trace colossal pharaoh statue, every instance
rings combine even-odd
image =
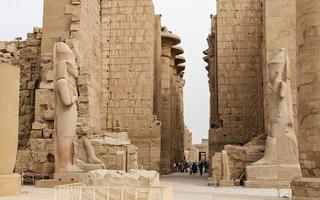
[[[78,96],[77,85],[78,69],[76,64],[75,55],[71,49],[64,42],[59,42],[55,44],[54,52],[55,52],[54,60],[55,72],[55,107],[56,111],[55,114],[56,142],[56,177],[60,177],[61,173],[71,173],[84,172],[96,169],[104,169],[104,163],[96,157],[94,148],[87,137],[83,137],[80,141],[76,137],[77,119],[78,113],[77,108]],[[77,158],[76,149],[79,145],[84,152],[80,159]]]
[[[288,185],[292,178],[301,176],[301,171],[299,163],[298,150],[298,146],[293,124],[293,114],[290,78],[291,71],[290,70],[289,60],[285,49],[281,49],[279,53],[268,63],[268,76],[267,93],[269,94],[266,99],[266,117],[265,121],[266,131],[268,135],[266,142],[265,152],[264,157],[246,168],[247,186],[273,187],[279,184],[284,185]]]
[[[76,81],[78,76],[78,69],[75,60],[75,55],[72,51],[66,44],[62,42],[55,43],[55,55],[54,59],[55,75],[55,119],[56,141],[55,139],[56,147],[56,152],[55,169],[56,173],[67,172],[77,172],[82,171],[75,165],[75,148],[74,143],[76,134],[77,116],[77,108],[78,94],[76,85]]]

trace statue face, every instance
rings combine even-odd
[[[276,79],[280,77],[281,79],[282,70],[283,72],[283,67],[280,65],[285,65],[282,63],[270,63],[268,66],[268,77],[270,82],[272,83],[276,81]]]

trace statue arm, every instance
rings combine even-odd
[[[56,84],[57,84],[57,92],[58,92],[62,102],[65,106],[69,106],[73,105],[73,104],[77,99],[74,98],[71,94],[68,84],[67,80],[63,79],[59,79],[61,80],[58,80]]]
[[[281,98],[284,98],[286,95],[287,86],[285,82],[281,81],[280,83],[280,87],[279,90],[280,88],[279,93],[281,94],[279,94]]]

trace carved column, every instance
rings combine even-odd
[[[175,45],[180,43],[180,38],[177,36],[165,30],[161,34],[162,44],[161,67],[161,75],[160,77],[161,81],[160,96],[160,121],[162,122],[161,131],[161,165],[162,163],[161,169],[162,173],[166,174],[171,173],[172,169],[172,146],[173,142],[171,136],[171,95],[171,76],[173,73],[173,69],[170,65],[171,53],[172,53],[171,48]]]
[[[180,56],[178,56],[184,52],[181,48],[174,47],[175,51],[177,52],[175,58],[174,75],[176,88],[175,92],[174,101],[175,99],[176,108],[174,111],[176,114],[176,119],[175,130],[176,132],[174,133],[175,137],[175,160],[173,161],[180,161],[184,159],[183,143],[184,141],[184,128],[183,107],[183,96],[182,92],[183,88],[183,78],[181,75],[181,70],[180,72],[181,67],[185,61],[186,61],[184,57]]]
[[[17,195],[20,191],[21,182],[21,178],[20,174],[13,174],[17,154],[18,144],[19,113],[19,90],[20,76],[18,67],[6,64],[0,64],[0,89],[1,93],[0,98],[0,138],[1,136],[0,145],[0,196]]]
[[[318,199],[320,195],[320,128],[320,62],[320,1],[302,0],[296,0],[297,6],[297,64],[298,98],[298,112],[299,128],[298,137],[300,156],[300,162],[304,178],[298,178],[294,180],[292,184],[294,188],[293,192],[294,200]]]

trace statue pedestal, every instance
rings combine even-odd
[[[295,178],[292,182],[291,184],[293,188],[292,192],[293,200],[318,200],[320,196],[320,178]]]
[[[19,174],[13,174],[9,175],[0,175],[0,196],[10,196],[19,195],[21,191],[21,175]]]
[[[299,165],[251,165],[246,168],[246,173],[247,181],[245,182],[245,186],[247,187],[258,188],[277,188],[278,186],[283,187],[289,187],[291,180],[295,177],[301,177],[301,170]]]

